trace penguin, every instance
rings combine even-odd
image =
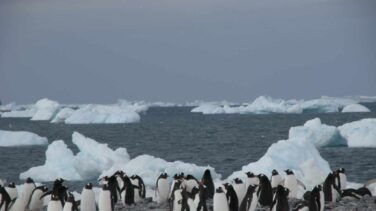
[[[139,202],[141,199],[145,199],[146,194],[145,185],[141,177],[137,175],[132,175],[130,179],[134,187],[134,199],[135,203]]]
[[[181,189],[178,183],[175,183],[175,187],[176,187],[173,191],[172,195],[170,199],[170,210],[173,211],[181,211],[183,208],[183,189]]]
[[[109,189],[111,193],[112,198],[113,196],[114,203],[115,205],[118,201],[118,196],[120,191],[116,176],[115,175],[111,175],[113,176],[107,177],[107,184]]]
[[[289,189],[289,198],[297,198],[298,186],[299,185],[306,189],[303,183],[297,179],[293,171],[289,169],[285,170],[286,174],[287,174],[286,177],[283,182],[284,185],[283,186]]]
[[[324,211],[325,203],[325,198],[323,190],[322,185],[317,185],[316,188],[318,189],[319,193],[320,209],[318,210],[323,211]]]
[[[178,183],[181,188],[182,186],[182,181],[184,178],[184,174],[182,173],[180,174],[176,174],[173,176],[173,180],[171,186],[170,192],[169,194],[169,198],[171,198],[173,194],[173,190],[174,192],[176,188],[177,188],[175,184]]]
[[[64,211],[78,211],[78,208],[79,202],[75,201],[75,199],[73,195],[74,194],[69,194],[69,195],[64,205],[63,210]]]
[[[290,210],[289,206],[288,199],[289,190],[281,185],[278,185],[276,188],[275,196],[271,207],[271,211],[288,211]]]
[[[336,185],[335,179],[335,175],[332,174],[334,173],[329,173],[327,177],[324,182],[323,186],[323,190],[324,194],[325,202],[336,202],[339,196],[339,191],[337,186]]]
[[[61,201],[60,196],[55,194],[56,193],[52,193],[51,195],[51,199],[48,204],[47,209],[47,211],[63,211],[63,207]]]
[[[347,185],[347,177],[345,173],[345,169],[343,168],[339,168],[339,169],[335,171],[336,178],[336,182],[337,186],[339,189],[339,190],[343,190],[346,189]]]
[[[30,200],[28,204],[28,207],[30,211],[36,211],[41,210],[44,206],[44,201],[42,195],[47,192],[48,192],[48,188],[45,186],[40,186],[36,188],[32,192]]]
[[[342,191],[341,195],[342,199],[344,197],[349,197],[357,199],[361,199],[362,198],[366,195],[371,196],[372,198],[372,194],[368,188],[364,187],[361,187],[357,189],[346,189]]]
[[[197,206],[194,202],[194,198],[197,193],[198,193],[197,189],[199,188],[195,187],[191,189],[191,192],[194,188],[194,194],[187,192],[186,189],[182,189],[181,196],[182,194],[182,206],[181,211],[195,211],[197,210]]]
[[[27,206],[26,202],[25,204],[25,199],[23,197],[19,197],[17,198],[16,198],[10,206],[9,209],[11,211],[25,211]]]
[[[134,204],[135,202],[135,193],[134,184],[133,186],[132,182],[129,177],[125,175],[123,178],[124,185],[122,190],[121,191],[121,195],[123,204],[128,206]]]
[[[259,177],[259,188],[257,192],[259,201],[259,204],[262,206],[271,206],[273,201],[273,194],[271,184],[267,176],[263,174],[260,174]]]
[[[156,188],[155,192],[157,197],[157,200],[158,204],[162,204],[167,202],[168,201],[169,193],[169,186],[168,177],[167,173],[162,173],[158,178],[156,184]]]
[[[275,191],[279,184],[280,185],[282,183],[283,179],[281,175],[279,174],[277,170],[273,169],[271,179],[271,185],[274,193]]]
[[[9,183],[7,187],[5,187],[5,189],[9,195],[11,200],[14,200],[16,197],[17,199],[18,193],[14,182],[10,182],[12,183]]]
[[[3,186],[0,186],[0,209],[1,211],[5,210],[3,211],[8,211],[9,207],[10,209],[10,205],[12,201],[12,200],[9,194]]]
[[[93,186],[92,183],[87,183],[89,184],[86,184],[81,193],[81,200],[80,207],[81,211],[95,211],[96,209],[96,207],[95,194],[93,190]]]
[[[29,177],[28,177],[25,182],[23,186],[23,189],[22,196],[21,196],[24,200],[26,206],[27,206],[30,200],[31,196],[31,195],[33,191],[36,187],[36,186],[33,180]]]
[[[213,211],[230,211],[226,196],[226,195],[223,190],[222,187],[218,187],[215,192],[214,196],[213,197]]]
[[[320,192],[318,187],[317,186],[313,188],[312,191],[306,191],[303,196],[304,200],[304,201],[301,202],[297,204],[297,205],[294,209],[294,210],[301,211],[318,211],[321,209]]]
[[[240,211],[255,211],[257,206],[258,200],[257,192],[258,186],[258,185],[249,185],[246,194],[240,205],[239,210]]]
[[[99,194],[98,203],[98,207],[99,211],[113,211],[114,209],[114,202],[113,197],[111,193],[111,191],[108,185],[109,184],[104,184]]]
[[[195,187],[192,189],[192,193],[191,194],[193,195],[194,203],[196,204],[197,208],[196,210],[199,211],[208,211],[207,205],[206,201],[207,197],[206,189],[203,184],[199,184],[199,188]]]
[[[191,193],[191,191],[194,187],[198,187],[199,185],[199,183],[197,179],[193,176],[189,174],[190,175],[187,175],[184,179],[184,186],[187,192],[190,193]]]
[[[117,196],[118,199],[121,199],[121,194],[120,190],[122,190],[124,185],[123,178],[125,174],[123,171],[119,170],[120,171],[116,171],[114,174],[114,175],[116,178],[118,187]]]
[[[201,180],[201,183],[206,187],[206,191],[205,192],[206,198],[210,198],[211,199],[213,198],[215,189],[213,180],[211,174],[210,170],[208,169],[206,169]]]
[[[54,194],[55,195],[59,198],[63,208],[64,206],[65,200],[68,196],[68,192],[67,194],[68,187],[64,186],[63,184],[65,180],[61,178],[57,179],[54,182],[52,190],[44,193],[41,197],[42,198],[48,195]]]
[[[237,178],[235,178],[233,182],[233,184],[232,184],[237,196],[238,200],[238,205],[240,205],[242,203],[243,199],[246,194],[247,191],[246,186],[241,179]]]
[[[230,183],[226,183],[224,184],[225,190],[225,194],[227,199],[227,203],[230,211],[237,211],[239,207],[239,202],[238,197],[234,189],[233,185],[229,184]]]
[[[249,185],[257,185],[258,187],[259,183],[259,179],[254,173],[250,172],[246,172],[246,174],[247,178],[245,184],[246,182],[246,187],[247,189]]]

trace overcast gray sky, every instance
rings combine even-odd
[[[30,103],[45,96],[63,103],[114,102],[118,99],[185,102],[198,99],[213,100],[249,101],[261,95],[284,98],[314,98],[324,95],[334,96],[357,95],[376,95],[376,1],[372,0],[58,0],[0,0],[0,99],[4,102]]]

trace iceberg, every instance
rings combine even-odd
[[[72,115],[65,119],[65,124],[104,124],[127,123],[140,122],[140,116],[138,113],[128,106],[108,105],[102,105],[88,104],[74,111]]]
[[[55,101],[50,100],[46,98],[45,98],[36,102],[35,106],[36,112],[31,119],[31,120],[35,121],[46,120],[51,120],[59,110],[59,103]]]
[[[35,115],[36,111],[35,107],[32,105],[25,105],[23,106],[15,106],[13,109],[15,110],[8,111],[1,114],[1,117],[4,118],[31,118]]]
[[[314,118],[316,119],[309,120],[302,126],[291,127],[289,131],[289,139],[301,140],[305,140],[312,143],[317,147],[330,146],[346,146],[346,141],[341,135],[339,131],[335,126],[331,126],[324,124],[322,124],[320,118]]]
[[[349,123],[347,123],[343,125],[338,127],[339,130],[341,135],[347,140],[347,145],[350,147],[376,147],[376,119],[374,118],[372,119],[364,119],[357,121]]]
[[[242,169],[233,173],[228,179],[233,179],[237,177],[241,178],[245,178],[245,172],[251,171],[257,174],[261,173],[270,176],[273,169],[275,169],[283,174],[285,169],[292,169],[296,175],[307,187],[309,189],[324,181],[327,175],[331,170],[327,161],[322,158],[319,152],[311,142],[304,140],[289,139],[287,140],[281,140],[271,145],[263,156],[257,161],[242,167]]]
[[[30,132],[24,131],[10,131],[0,130],[0,147],[22,146],[35,145],[44,145],[48,144],[48,142],[47,138],[38,136],[39,135]]]
[[[352,112],[370,112],[370,110],[366,107],[362,105],[358,104],[352,104],[345,106],[342,110],[343,113]]]
[[[66,107],[62,109],[61,109],[51,121],[51,123],[60,123],[64,122],[66,118],[67,118],[73,114],[75,110],[71,109],[73,108]]]

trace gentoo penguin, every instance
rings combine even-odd
[[[239,206],[242,202],[244,197],[245,196],[247,191],[246,186],[241,179],[237,178],[236,177],[233,181],[233,184],[232,184],[237,196],[238,200],[238,204]]]
[[[99,211],[113,211],[114,209],[114,202],[113,197],[109,188],[108,184],[104,184],[99,194],[98,203],[98,207]]]
[[[289,189],[289,198],[297,198],[298,187],[299,185],[306,189],[303,183],[297,179],[293,171],[289,169],[285,170],[286,174],[287,174],[285,180],[284,178],[283,186]]]
[[[229,206],[227,200],[226,195],[223,190],[222,187],[218,187],[215,192],[213,199],[213,211],[229,211]]]
[[[86,184],[81,193],[81,197],[80,210],[83,211],[95,211],[96,209],[95,193],[94,192],[92,183],[87,183],[89,184]]]
[[[201,182],[206,188],[205,195],[206,193],[206,198],[213,198],[215,190],[214,183],[212,178],[211,173],[209,169],[206,169],[201,180]]]
[[[36,188],[32,192],[30,200],[28,204],[28,207],[30,211],[36,211],[41,210],[44,206],[44,201],[42,195],[47,192],[48,192],[48,188],[45,186],[40,186]]]
[[[276,189],[275,196],[272,204],[271,211],[289,211],[288,196],[289,190],[281,185],[278,185]]]
[[[59,198],[63,208],[65,201],[65,200],[68,196],[68,192],[67,194],[68,187],[64,186],[63,183],[65,180],[61,178],[57,179],[54,182],[52,190],[44,193],[41,197],[42,198],[48,195],[52,194],[57,195],[58,199]]]
[[[170,199],[170,205],[169,203],[170,209],[172,211],[181,211],[183,207],[182,208],[183,198],[183,189],[181,189],[181,181],[177,181],[174,183],[174,187],[172,189],[172,193]]]
[[[273,169],[271,179],[271,185],[274,193],[275,191],[279,184],[280,185],[282,183],[283,179],[281,175],[279,174],[277,170]]]
[[[346,197],[350,197],[356,199],[360,199],[364,197],[365,195],[372,196],[372,194],[369,189],[365,187],[360,187],[362,188],[354,189],[346,189],[342,191],[341,196],[342,198]]]
[[[1,211],[5,210],[3,211],[8,211],[9,208],[12,201],[10,196],[6,190],[3,186],[0,186],[0,209]]]
[[[313,191],[306,191],[304,195],[303,194],[304,201],[303,201],[299,203],[295,206],[294,210],[301,211],[319,211],[321,206],[320,196],[320,192],[318,187],[316,185],[316,187],[311,190]]]
[[[192,190],[191,195],[193,196],[193,200],[197,207],[196,211],[206,211],[208,210],[206,201],[207,197],[206,189],[203,184],[199,184],[199,188],[195,187]]]
[[[135,199],[135,203],[136,203],[142,199],[145,199],[146,193],[145,185],[141,177],[137,175],[132,175],[130,179],[131,179],[131,181],[134,186]]]
[[[156,192],[157,200],[158,204],[166,203],[168,200],[170,188],[169,186],[168,177],[167,173],[162,173],[158,178],[156,184]]]
[[[169,194],[169,198],[171,198],[173,194],[173,193],[176,189],[177,188],[175,184],[176,183],[180,184],[179,185],[179,188],[182,187],[182,181],[184,178],[184,174],[182,173],[180,174],[176,174],[173,176],[173,180],[171,186],[170,192]]]
[[[227,199],[227,203],[230,211],[237,211],[239,207],[239,201],[236,193],[234,189],[233,185],[229,184],[230,183],[226,183],[224,184],[225,190],[225,194]]]
[[[10,182],[12,183],[9,183],[7,187],[5,187],[5,189],[9,195],[11,200],[14,200],[16,197],[17,199],[18,193],[14,182]]]
[[[55,195],[54,193],[52,194],[51,195],[51,200],[48,202],[47,211],[63,211],[63,209],[59,195]]]
[[[325,199],[323,190],[322,185],[317,185],[316,187],[319,192],[320,210],[319,208],[320,211],[324,211],[325,203]]]
[[[194,198],[197,193],[198,193],[197,189],[199,188],[195,187],[191,189],[191,192],[194,188],[194,194],[187,192],[186,189],[183,189],[181,194],[182,196],[182,206],[181,211],[189,211],[193,210],[195,211],[197,210],[197,206],[194,202]]]
[[[272,204],[273,198],[273,194],[271,185],[269,180],[267,176],[263,174],[260,174],[259,177],[260,182],[259,183],[259,188],[257,192],[258,196],[259,204],[262,206],[271,206]]]
[[[123,204],[128,206],[134,204],[135,202],[135,191],[134,186],[131,181],[129,177],[125,175],[123,178],[124,185],[122,190],[121,191],[121,195]]]
[[[337,188],[338,186],[339,190],[343,190],[346,189],[347,185],[347,177],[345,173],[345,169],[343,168],[339,168],[339,169],[335,171],[336,180]]]
[[[197,179],[192,175],[188,174],[184,179],[184,184],[183,184],[185,188],[188,193],[191,193],[191,191],[194,187],[198,187],[199,185],[199,183]]]
[[[114,203],[115,205],[118,201],[118,192],[120,192],[119,186],[117,180],[116,176],[115,175],[111,175],[113,176],[107,177],[107,184],[110,191],[111,193],[112,198],[113,196]]]
[[[240,205],[239,210],[240,211],[255,211],[257,206],[258,200],[257,192],[258,186],[259,185],[249,185],[246,194],[243,200]]]
[[[31,195],[33,191],[36,187],[36,186],[33,180],[29,177],[28,177],[25,182],[23,186],[23,190],[21,198],[22,197],[24,200],[26,206],[29,202],[31,197]]]
[[[77,201],[76,202],[74,197],[73,194],[69,194],[69,196],[68,196],[63,208],[63,211],[78,211],[78,207],[79,203]]]
[[[258,187],[259,183],[259,180],[258,175],[257,177],[254,173],[250,172],[247,172],[246,174],[247,178],[245,184],[246,182],[246,185],[247,189],[249,185],[257,185]]]
[[[117,197],[119,201],[121,197],[121,193],[120,190],[122,190],[124,185],[123,178],[125,174],[124,172],[120,170],[121,171],[116,171],[114,174],[115,177],[117,181],[118,190],[117,191]]]
[[[339,191],[337,186],[336,185],[335,179],[335,175],[332,174],[334,173],[329,173],[327,177],[324,182],[323,186],[323,190],[325,199],[325,202],[336,202],[339,196]]]

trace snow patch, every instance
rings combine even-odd
[[[44,145],[48,144],[48,142],[47,138],[39,136],[36,134],[30,132],[24,131],[10,131],[0,130],[0,147],[22,146],[33,145]]]

